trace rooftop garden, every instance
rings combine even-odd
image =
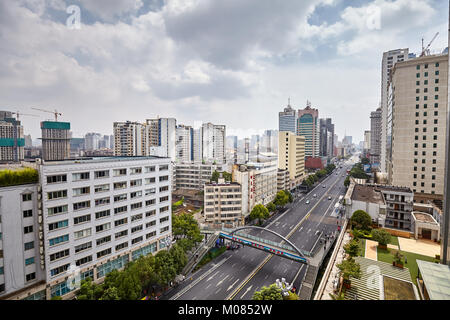
[[[0,187],[3,187],[26,184],[35,183],[39,181],[39,176],[37,170],[32,168],[21,168],[23,169],[13,170],[8,169],[0,170]]]

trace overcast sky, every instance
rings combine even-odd
[[[357,142],[363,139],[363,131],[370,128],[369,113],[379,107],[382,51],[407,47],[414,52],[420,52],[422,36],[427,44],[436,32],[440,33],[432,46],[432,51],[440,51],[447,47],[448,1],[441,0],[197,0],[0,0],[0,109],[36,114],[40,117],[22,116],[26,135],[30,133],[34,139],[40,137],[39,120],[54,119],[52,115],[33,110],[32,106],[62,112],[61,121],[70,121],[74,137],[80,137],[87,132],[112,133],[113,121],[143,121],[155,117],[175,117],[178,124],[197,125],[203,121],[227,125],[227,134],[247,135],[266,129],[278,129],[278,114],[286,105],[289,96],[293,107],[304,108],[308,99],[318,109],[320,117],[331,117],[340,140],[346,131]],[[74,11],[66,11],[71,4],[80,8],[80,25]]]

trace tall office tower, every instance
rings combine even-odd
[[[87,133],[85,136],[85,150],[87,151],[96,150],[100,148],[100,142],[102,138],[101,134],[97,133]]]
[[[263,134],[261,143],[262,147],[262,151],[270,153],[278,153],[278,130],[265,130],[264,134]]]
[[[27,148],[31,148],[32,146],[32,138],[30,134],[28,135],[24,135],[25,143],[25,147]]]
[[[193,161],[196,163],[203,162],[203,152],[202,133],[202,127],[193,130]]]
[[[392,173],[389,180],[393,185],[410,187],[414,192],[443,195],[444,191],[444,182],[447,108],[448,104],[448,54],[439,54],[437,55],[428,55],[403,62],[398,62],[392,71],[392,97],[391,101],[392,117]]]
[[[318,109],[311,108],[311,103],[307,100],[307,105],[305,109],[301,110],[298,110],[297,128],[296,135],[304,136],[305,140],[305,156],[318,157],[319,155],[320,133],[319,114]]]
[[[245,138],[244,141],[244,155],[245,163],[248,163],[250,159],[250,140],[249,138]]]
[[[225,125],[215,125],[211,123],[203,123],[201,128],[202,130],[202,155],[203,161],[221,163],[225,163],[226,161],[225,145],[226,129]]]
[[[176,163],[184,163],[188,162],[193,161],[193,154],[194,156],[193,147],[193,137],[194,131],[192,127],[183,125],[178,125],[176,129]]]
[[[287,106],[282,112],[279,112],[279,131],[289,131],[295,134],[296,134],[297,130],[297,112],[291,106],[289,102]]]
[[[43,121],[41,122],[42,140],[42,144],[43,160],[62,160],[70,158],[70,142],[71,138],[70,127],[70,122]]]
[[[142,123],[126,121],[126,122],[113,122],[114,142],[114,156],[143,156],[147,155],[146,130],[146,126]]]
[[[405,61],[409,59],[409,51],[408,47],[403,49],[397,49],[388,51],[383,53],[381,71],[381,100],[380,104],[381,110],[381,124],[380,147],[380,170],[383,172],[387,172],[386,163],[386,145],[388,137],[387,136],[388,114],[388,95],[389,81],[393,68],[397,62]]]
[[[290,132],[279,132],[278,155],[278,168],[282,170],[289,170],[289,177],[291,182],[291,186],[296,186],[300,184],[305,177],[305,150],[306,146],[305,137],[296,135]]]
[[[172,161],[176,161],[176,118],[157,118],[155,119],[146,119],[146,125],[148,126],[147,143],[148,148],[153,147],[159,147],[161,153],[162,151],[162,156],[169,157]],[[146,154],[151,154],[151,151]]]
[[[331,118],[328,118],[324,119],[320,119],[320,144],[319,155],[323,157],[333,157],[334,143],[334,125],[332,122]]]
[[[370,152],[371,140],[371,132],[370,130],[366,130],[365,132],[364,130],[364,137],[363,152],[364,158]]]
[[[171,244],[171,192],[172,188],[170,159],[154,157],[107,157],[53,162],[45,163],[39,166],[40,179],[42,186],[42,214],[43,250],[45,258],[45,273],[47,297],[61,296],[70,300],[74,293],[73,288],[68,286],[68,276],[72,275],[71,269],[76,267],[82,279],[90,276],[95,283],[101,282],[109,272],[115,269],[122,269],[128,262],[137,260],[140,256],[155,253]]]
[[[371,119],[370,150],[370,156],[369,160],[372,165],[380,165],[381,142],[381,138],[382,114],[381,108],[379,108],[375,111],[371,112],[370,119]]]
[[[231,163],[237,163],[237,155],[238,141],[238,137],[236,136],[227,136],[226,139],[226,144],[227,162],[229,159]]]
[[[106,148],[111,149],[110,146],[111,142],[110,141],[110,135],[102,135],[104,136],[100,137],[99,144],[99,148],[101,149]]]
[[[18,162],[24,159],[24,152],[25,140],[23,131],[23,127],[21,124],[21,122],[12,117],[12,113],[7,111],[0,111],[0,162]]]

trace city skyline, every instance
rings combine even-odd
[[[381,52],[407,46],[411,52],[419,52],[421,38],[428,42],[436,32],[440,32],[431,49],[438,51],[446,47],[447,20],[440,14],[445,4],[436,0],[397,1],[358,1],[350,6],[341,1],[323,1],[293,2],[278,6],[268,2],[254,2],[218,4],[208,1],[187,3],[176,1],[126,1],[105,5],[104,1],[43,1],[4,1],[1,5],[2,27],[9,32],[3,37],[2,66],[2,109],[30,113],[32,107],[55,109],[62,113],[61,121],[71,121],[74,138],[91,131],[111,134],[113,121],[143,121],[147,118],[175,117],[178,123],[193,125],[200,121],[225,124],[229,133],[244,137],[271,128],[277,128],[277,113],[287,105],[288,97],[294,109],[304,109],[307,99],[320,110],[320,118],[332,118],[340,138],[346,132],[358,141],[363,140],[363,132],[371,125],[366,116],[380,105]],[[42,118],[22,117],[26,135],[39,136],[39,121],[51,117],[32,111]],[[80,29],[71,29],[66,26],[68,18],[67,7],[72,4],[80,7]],[[249,15],[253,19],[233,19],[238,13]],[[270,31],[260,27],[263,21],[270,22]],[[220,22],[216,28],[208,25],[213,18]],[[33,33],[23,33],[21,27],[29,28]],[[115,41],[122,45],[110,47]],[[409,21],[402,24],[406,16]]]

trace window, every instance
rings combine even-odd
[[[169,200],[169,196],[163,196],[165,197],[160,197],[159,201],[160,200],[159,202],[161,202],[159,203],[164,202]]]
[[[143,230],[143,225],[138,225],[140,226],[136,226],[131,229],[131,233],[133,233]]]
[[[68,205],[61,205],[63,206],[51,207],[53,208],[48,208],[48,215],[51,216],[59,214],[66,213],[68,212]]]
[[[108,210],[110,209],[98,212],[95,213],[96,217],[96,219],[99,219],[110,216],[110,210]]]
[[[50,261],[54,261],[65,257],[70,255],[70,250],[68,249],[66,249],[52,254],[50,254]]]
[[[119,214],[125,212],[127,212],[127,206],[121,206],[123,207],[114,208],[114,212],[115,214]]]
[[[63,198],[67,198],[67,190],[59,190],[61,191],[57,191],[49,192],[47,194],[48,200],[51,200]]]
[[[165,227],[160,229],[160,234],[164,233],[168,231],[169,231],[169,226],[167,226]]]
[[[127,173],[126,169],[114,169],[113,171],[114,176],[123,176],[127,174]]]
[[[32,199],[32,194],[30,193],[26,194],[23,194],[22,197],[22,201],[31,201]]]
[[[130,205],[130,209],[132,210],[136,210],[137,209],[142,208],[142,202],[137,202],[139,203],[134,203]]]
[[[99,206],[106,205],[110,203],[110,197],[103,197],[105,198],[100,198],[95,200],[95,206]]]
[[[115,191],[117,189],[123,189],[127,187],[127,183],[125,180],[124,182],[120,182],[114,183],[114,187]]]
[[[130,199],[132,199],[142,197],[142,191],[136,191],[138,192],[134,192],[130,193]]]
[[[168,221],[169,221],[169,216],[165,216],[167,217],[164,217],[160,219],[160,223],[162,223]]]
[[[436,62],[435,67],[439,67],[439,62]]]
[[[147,196],[155,193],[156,192],[156,188],[152,188],[150,189],[146,189],[145,192],[145,196]]]
[[[142,179],[139,179],[135,180],[131,180],[130,183],[130,187],[132,187],[141,186],[142,184]]]
[[[102,232],[110,229],[111,227],[111,223],[110,222],[100,225],[96,226],[96,233]]]
[[[111,254],[111,248],[109,248],[104,250],[103,250],[99,252],[97,252],[97,258],[100,258],[109,254]]]
[[[68,227],[68,220],[65,220],[57,222],[48,224],[48,228],[50,232],[51,231],[63,228]]]
[[[152,227],[156,225],[156,220],[153,220],[147,223],[146,224],[146,228],[148,228]]]
[[[127,194],[125,193],[126,194],[122,194],[114,196],[114,202],[118,202],[127,200]]]
[[[143,240],[143,236],[142,236],[132,239],[132,244],[135,244],[141,242]]]
[[[169,180],[169,176],[160,176],[159,179],[160,182],[164,181],[168,181]]]
[[[98,185],[94,186],[94,192],[96,193],[108,191],[110,190],[110,185],[108,184],[104,184],[102,185]]]
[[[89,249],[92,248],[92,243],[91,241],[86,243],[85,243],[75,246],[75,253],[78,253]]]
[[[99,246],[103,244],[107,243],[111,241],[111,236],[107,236],[103,237],[99,239],[96,240],[96,245]]]
[[[159,167],[159,171],[167,171],[169,166],[167,165],[160,165]]]
[[[169,210],[169,206],[163,206],[165,207],[161,207],[159,210],[160,213],[165,212]]]
[[[73,191],[73,196],[79,196],[83,195],[90,194],[90,187],[82,187],[78,188],[74,188]]]
[[[85,180],[89,180],[90,177],[89,172],[83,172],[81,173],[73,173],[72,176],[72,181],[78,181]]]
[[[164,187],[160,187],[159,192],[164,192],[169,190],[169,186],[162,186]]]
[[[436,70],[435,73],[435,75],[439,75],[439,70]]]
[[[65,264],[65,265],[55,268],[50,271],[51,275],[51,276],[55,276],[62,273],[66,272],[70,265],[71,264]]]
[[[138,214],[131,217],[131,222],[137,221],[142,219],[143,218],[143,214],[141,213],[142,214]]]
[[[35,261],[34,257],[30,257],[30,258],[25,259],[25,265],[27,266],[35,263]]]
[[[33,211],[31,210],[24,210],[23,212],[23,216],[24,218],[31,217],[32,217],[33,213]]]
[[[26,275],[26,281],[28,282],[33,280],[37,277],[36,276],[35,272],[31,273]]]
[[[116,220],[114,223],[115,227],[117,227],[121,225],[126,224],[128,222],[128,218],[124,218],[122,219]]]
[[[156,231],[152,231],[154,232],[151,232],[146,235],[146,239],[148,239],[152,237],[156,236]]]
[[[83,223],[90,221],[91,221],[91,216],[89,213],[88,215],[84,215],[79,217],[76,217],[72,220],[74,220],[74,225],[80,224]]]
[[[84,201],[76,203],[73,204],[73,209],[74,211],[90,208],[90,201],[88,200],[89,201]]]
[[[146,217],[148,217],[156,215],[156,210],[153,210],[146,212]]]
[[[151,172],[155,172],[155,166],[148,166],[146,167],[145,168],[145,172],[147,173]]]
[[[155,177],[151,177],[153,178],[146,178],[145,180],[145,184],[147,185],[155,183],[156,179],[155,181]]]
[[[30,241],[32,242],[28,242],[24,244],[24,249],[25,251],[29,250],[34,249],[34,241]]]
[[[74,232],[74,236],[75,240],[76,240],[87,237],[92,235],[92,228],[88,228],[86,229]]]
[[[25,226],[24,229],[24,234],[27,234],[33,232],[33,226]]]
[[[130,170],[130,174],[141,174],[142,172],[142,168],[140,167],[136,168],[131,168]]]
[[[90,262],[92,261],[92,255],[76,260],[75,262],[76,266],[80,266]]]
[[[51,184],[58,183],[67,182],[67,175],[65,174],[61,175],[55,175],[47,176],[47,184]]]
[[[125,236],[128,235],[128,230],[125,230],[115,233],[115,239],[117,239]]]
[[[116,245],[115,250],[118,251],[123,249],[127,247],[128,247],[128,242],[123,242],[125,243],[122,243],[118,245]]]
[[[104,170],[100,171],[95,171],[94,174],[94,179],[98,179],[105,178],[109,177],[109,170]]]
[[[151,200],[147,200],[145,201],[145,205],[148,206],[156,204],[156,199],[149,199]]]
[[[436,108],[438,108],[438,103],[435,103],[434,106]]]
[[[66,235],[60,236],[55,238],[49,239],[49,246],[53,246],[61,243],[68,242],[69,240],[69,236],[67,233]]]

